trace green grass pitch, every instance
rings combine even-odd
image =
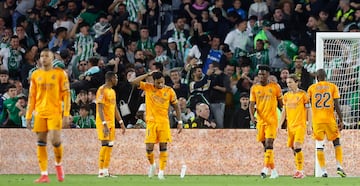
[[[97,178],[97,175],[66,175],[65,181],[61,183],[57,181],[55,175],[50,175],[51,182],[46,184],[39,184],[41,185],[56,186],[62,185],[65,186],[360,186],[360,178],[354,177],[343,178],[337,177],[322,178],[308,177],[301,179],[294,179],[289,176],[281,176],[276,179],[268,179],[270,178],[263,179],[258,176],[236,176],[232,175],[230,176],[226,175],[218,176],[196,176],[188,175],[182,179],[178,176],[167,175],[165,180],[158,180],[156,176],[150,179],[145,175],[120,175],[116,178]],[[0,175],[0,186],[21,186],[38,185],[32,182],[40,176],[38,175]]]

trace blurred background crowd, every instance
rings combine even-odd
[[[261,64],[269,65],[272,69],[270,81],[278,82],[285,94],[287,90],[285,80],[290,73],[294,73],[300,77],[302,89],[306,90],[314,81],[315,63],[315,33],[321,31],[358,32],[360,23],[360,0],[174,0],[5,0],[0,0],[0,126],[5,127],[24,127],[24,117],[29,86],[28,80],[32,72],[41,66],[39,62],[39,52],[46,47],[55,53],[54,67],[65,69],[71,84],[72,106],[71,111],[73,128],[94,128],[95,100],[97,88],[104,83],[104,74],[108,71],[116,72],[120,80],[115,88],[118,106],[125,109],[122,113],[127,128],[142,128],[146,126],[144,115],[144,94],[139,89],[132,87],[128,80],[152,70],[161,70],[166,77],[166,84],[174,88],[180,104],[185,128],[252,128],[248,111],[250,87],[257,82],[257,66]],[[173,110],[168,112],[172,119]],[[124,114],[127,107],[130,112]],[[151,77],[145,81],[152,82]]]

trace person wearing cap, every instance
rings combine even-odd
[[[278,128],[278,123],[277,110],[278,106],[282,108],[282,94],[280,86],[277,83],[271,82],[268,79],[271,69],[268,65],[258,65],[258,75],[260,82],[252,86],[250,92],[250,103],[249,107],[251,122],[255,124],[257,129],[257,140],[263,144],[264,148],[264,167],[261,172],[261,177],[266,178],[269,169],[271,170],[271,174],[270,178],[276,178],[279,176],[275,168],[273,146],[276,135]],[[256,106],[256,116],[255,113],[255,104]]]
[[[236,58],[240,58],[238,57],[243,56],[248,52],[251,47],[252,49],[252,43],[251,39],[247,33],[246,32],[247,24],[247,20],[245,19],[239,19],[236,23],[236,29],[228,33],[224,41],[224,43],[228,44],[230,49],[234,54],[235,59]]]
[[[246,129],[253,128],[255,127],[250,125],[251,118],[250,120],[249,103],[249,95],[247,92],[243,92],[241,93],[240,94],[240,98],[239,100],[240,104],[240,108],[236,109],[234,113],[235,118],[234,116],[232,127],[231,125],[231,128],[235,128]]]
[[[184,65],[184,60],[182,55],[178,49],[176,43],[175,39],[171,37],[169,38],[168,39],[168,45],[167,56],[169,57],[170,63],[170,69],[174,68],[175,67],[183,67]]]

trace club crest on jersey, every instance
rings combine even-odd
[[[55,80],[56,77],[54,73],[51,77],[52,80]]]

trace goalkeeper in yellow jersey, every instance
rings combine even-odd
[[[287,86],[289,90],[283,97],[283,108],[280,121],[280,127],[286,118],[287,122],[287,127],[288,137],[287,146],[293,149],[295,155],[295,159],[296,171],[292,178],[298,178],[300,179],[306,177],[303,171],[304,159],[302,150],[302,146],[304,142],[305,135],[306,131],[310,136],[311,132],[311,112],[310,107],[309,98],[306,92],[298,88],[300,80],[295,74],[291,74],[286,80]]]
[[[342,161],[343,157],[342,152],[342,148],[340,142],[340,131],[343,126],[343,119],[342,114],[340,109],[339,100],[340,97],[338,87],[334,84],[326,81],[326,73],[324,69],[319,69],[316,73],[316,77],[318,82],[312,85],[308,89],[308,94],[310,98],[311,102],[312,113],[313,135],[316,141],[317,157],[320,166],[322,170],[322,177],[328,177],[325,165],[324,144],[325,137],[330,141],[332,141],[335,149],[335,155],[337,166],[337,173],[342,177],[347,177],[342,167]],[[339,120],[337,125],[335,114],[334,116],[334,111],[336,111]]]

